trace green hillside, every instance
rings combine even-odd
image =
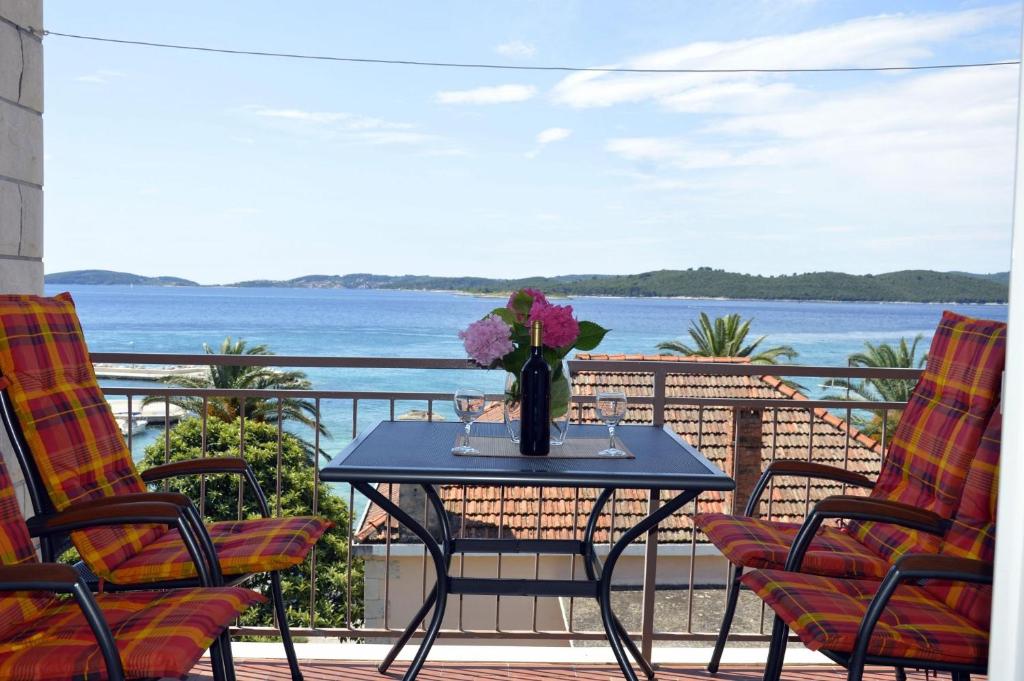
[[[70,285],[79,284],[102,285],[143,285],[166,286],[200,286],[196,282],[182,278],[166,276],[149,277],[135,274],[105,270],[76,270],[49,274],[45,275],[45,283]]]

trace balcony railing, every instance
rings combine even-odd
[[[714,437],[725,458],[721,463],[730,471],[738,443],[721,441],[721,433],[709,432],[709,414],[757,409],[765,425],[761,456],[765,463],[783,455],[793,457],[794,410],[807,414],[807,442],[799,441],[801,459],[818,460],[815,438],[826,428],[833,454],[839,447],[839,465],[850,467],[852,449],[865,452],[864,436],[837,423],[835,416],[849,423],[854,413],[875,412],[879,428],[868,472],[862,456],[858,461],[860,472],[876,473],[889,437],[889,413],[905,406],[903,402],[853,402],[848,400],[795,398],[790,391],[766,398],[680,395],[672,383],[682,377],[727,377],[754,380],[776,377],[787,380],[828,379],[917,379],[919,370],[636,360],[574,360],[569,364],[572,375],[625,375],[649,377],[649,386],[629,398],[655,425],[683,417],[689,425],[685,436],[700,450]],[[725,587],[712,591],[695,576],[697,559],[712,553],[692,530],[687,541],[668,545],[655,534],[631,551],[641,565],[642,582],[617,588],[639,592],[639,617],[630,618],[647,653],[655,641],[705,641],[713,639],[724,604]],[[366,500],[344,489],[352,521],[347,533],[347,602],[335,604],[345,612],[343,626],[323,627],[317,622],[316,553],[309,564],[310,594],[306,617],[292,623],[294,635],[351,639],[383,639],[397,636],[406,621],[395,621],[390,600],[393,590],[392,561],[413,557],[418,563],[419,596],[425,597],[433,578],[426,551],[392,535],[390,517],[377,545],[360,547],[354,539]],[[163,400],[165,421],[162,441],[165,457],[170,457],[171,398],[195,397],[205,405],[217,398],[261,399],[299,398],[313,401],[317,428],[308,431],[314,447],[336,454],[349,439],[335,435],[333,442],[322,441],[318,431],[324,409],[331,408],[352,438],[378,418],[396,420],[405,409],[418,404],[427,420],[449,410],[451,392],[323,389],[298,390],[202,389],[149,385],[104,388],[109,397],[127,398],[129,415],[147,397]],[[454,359],[93,353],[93,362],[138,365],[255,366],[281,368],[372,372],[480,370],[467,361]],[[564,609],[563,628],[538,627],[537,598],[533,598],[531,626],[502,627],[503,613],[509,599],[494,598],[494,625],[465,627],[463,596],[459,596],[449,609],[456,621],[441,632],[444,637],[514,640],[580,641],[605,639],[598,627],[580,623],[580,607],[571,599]],[[681,627],[656,627],[656,561],[670,554],[690,560],[685,582],[659,586],[688,594]],[[369,556],[383,561],[383,615],[373,627],[355,618],[359,603],[353,603],[352,564]],[[763,608],[753,631],[737,631],[734,640],[767,641]],[[576,491],[573,501],[574,517],[585,517],[591,490]],[[451,493],[450,511],[466,516],[467,489]],[[275,512],[281,514],[280,496],[282,477],[279,436],[276,476]],[[762,516],[779,516],[773,488],[762,506]],[[608,544],[617,533],[625,529],[612,503]],[[699,497],[687,510],[680,526],[685,530],[705,501]],[[575,419],[584,416],[590,396],[574,393]],[[245,635],[274,635],[276,628],[247,627],[237,630]],[[507,489],[499,487],[499,517],[507,512]],[[489,556],[498,577],[509,557]],[[138,429],[129,417],[126,425],[129,444],[138,436]],[[809,481],[804,488],[803,509],[811,504],[812,490]],[[310,463],[308,475],[318,489],[318,467]],[[318,495],[314,492],[309,513],[318,514]],[[648,510],[660,500],[644,492]],[[570,577],[581,567],[569,561],[565,567]],[[538,498],[536,525],[538,535],[542,524]],[[728,499],[717,499],[717,508],[728,508]],[[836,444],[836,433],[844,433],[845,444]],[[205,513],[205,495],[201,491],[198,503]],[[540,556],[534,557],[534,573],[540,570]],[[206,434],[206,409],[199,416]],[[244,408],[240,418],[243,435],[246,419]],[[793,499],[789,499],[786,513],[793,514]],[[238,455],[245,456],[244,442],[240,441]],[[499,534],[505,524],[501,516],[497,524]],[[240,487],[238,513],[242,512]],[[822,409],[833,415],[828,421]],[[498,393],[488,399],[501,400]]]

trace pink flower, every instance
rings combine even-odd
[[[515,305],[515,301],[518,296],[526,295],[532,299],[530,311],[539,304],[547,305],[548,301],[545,295],[541,291],[531,288],[524,288],[511,294],[506,306],[516,317],[516,321],[521,322],[525,321],[529,313],[523,313],[522,310]]]
[[[540,320],[542,326],[543,344],[551,348],[560,348],[568,346],[575,342],[579,334],[579,324],[573,316],[572,306],[566,306],[550,305],[546,300],[542,303],[535,302],[529,316],[529,323]]]
[[[498,316],[492,314],[469,325],[466,330],[459,332],[459,338],[464,341],[464,346],[469,356],[478,364],[485,367],[490,366],[515,348],[511,339],[511,327]]]

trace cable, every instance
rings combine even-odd
[[[803,73],[908,71],[973,68],[1012,65],[1019,65],[1021,60],[905,66],[807,68],[675,68],[667,69],[645,68],[546,66],[422,61],[418,60],[378,59],[231,49],[111,38],[43,30],[41,35],[119,44],[225,54],[356,63],[474,69],[533,71],[620,73],[666,73],[670,74],[729,73]]]

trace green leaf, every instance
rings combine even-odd
[[[552,420],[562,417],[568,412],[571,393],[570,382],[563,377],[557,380],[553,378],[551,387],[550,404],[550,415]]]
[[[517,291],[513,296],[511,300],[512,310],[517,315],[524,318],[529,315],[533,300],[531,296],[521,291]]]
[[[516,321],[515,316],[510,310],[505,307],[499,307],[501,308],[496,308],[489,314],[497,316],[511,326],[514,326]]]
[[[524,345],[520,344],[515,349],[504,356],[501,360],[501,366],[506,370],[518,376],[530,353],[530,349],[528,344]]]
[[[581,321],[579,324],[580,333],[574,345],[575,348],[582,351],[589,351],[595,349],[601,342],[609,330],[602,327],[595,323],[587,321]]]

